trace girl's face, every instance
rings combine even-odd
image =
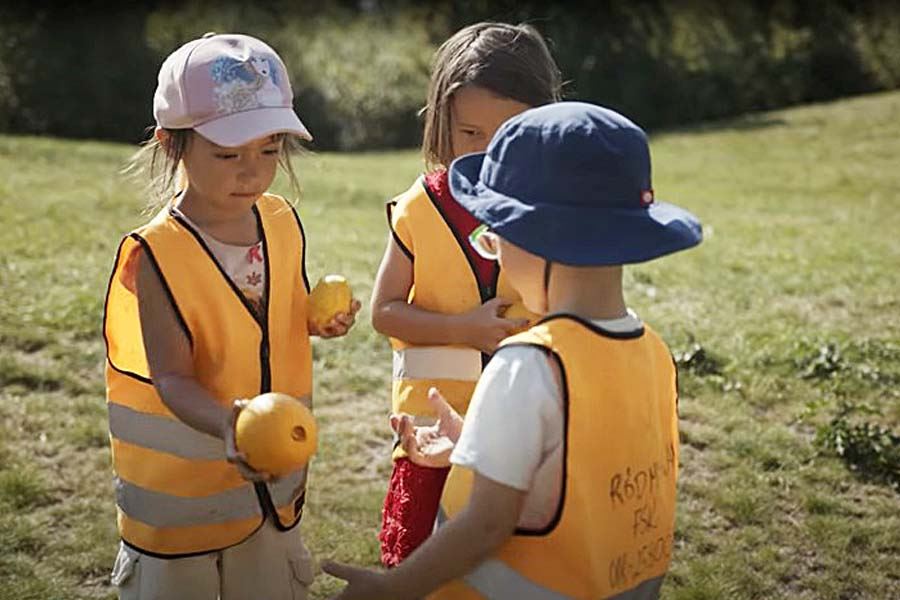
[[[275,176],[282,147],[281,138],[275,135],[257,139],[238,147],[223,147],[217,145],[195,132],[190,138],[183,159],[188,178],[188,194],[196,201],[223,218],[245,214],[262,194],[267,191]]]
[[[450,102],[451,120],[451,145],[454,159],[465,154],[485,151],[495,132],[508,119],[530,108],[529,105],[498,95],[482,87],[468,85],[454,92]]]

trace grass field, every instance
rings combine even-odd
[[[681,361],[683,462],[674,564],[664,587],[665,599],[900,599],[900,493],[815,444],[816,436],[842,403],[865,410],[852,417],[899,429],[900,399],[900,92],[770,113],[652,137],[656,195],[682,204],[701,216],[707,235],[701,248],[627,271],[628,303],[663,335]],[[107,579],[117,546],[102,374],[104,352],[100,332],[102,298],[118,237],[143,220],[137,186],[114,176],[132,149],[121,145],[0,136],[0,555],[0,600],[114,598]],[[388,473],[389,348],[370,327],[365,309],[355,330],[344,340],[315,342],[315,398],[323,442],[313,467],[303,532],[316,556],[374,565],[380,504]],[[312,280],[327,272],[343,272],[365,304],[386,237],[383,202],[409,185],[420,165],[415,152],[307,156],[298,163],[305,192],[298,206],[309,237],[309,270]],[[338,583],[323,574],[316,581],[313,597],[324,598]]]

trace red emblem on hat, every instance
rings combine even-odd
[[[642,191],[641,196],[641,204],[645,207],[651,205],[654,201],[654,193],[653,189]]]

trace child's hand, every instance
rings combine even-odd
[[[354,299],[351,304],[351,309],[349,313],[339,313],[328,323],[323,326],[319,327],[314,324],[310,323],[309,328],[309,334],[325,338],[339,337],[345,335],[353,325],[355,321],[355,316],[362,306],[359,301]]]
[[[237,450],[236,443],[235,426],[238,416],[243,409],[250,402],[247,400],[235,400],[224,431],[224,438],[226,450],[226,460],[235,465],[243,478],[252,482],[264,481],[268,482],[276,479],[270,474],[255,470],[246,461],[246,456]]]
[[[332,600],[394,600],[384,581],[384,574],[374,570],[360,568],[331,561],[327,561],[322,564],[322,571],[347,582],[347,586],[338,594],[331,597]]]
[[[429,401],[437,413],[438,419],[435,425],[416,427],[409,415],[391,415],[391,427],[399,435],[401,445],[413,463],[423,466],[435,468],[450,466],[450,455],[460,435],[463,423],[463,419],[441,395],[436,388],[430,388],[428,396]]]
[[[527,321],[520,319],[506,319],[497,315],[499,310],[512,304],[510,301],[499,298],[494,298],[480,306],[461,315],[463,329],[467,344],[486,353],[491,354],[495,351],[499,343],[518,329],[527,325]]]

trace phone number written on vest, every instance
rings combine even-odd
[[[609,586],[614,589],[629,588],[645,579],[643,575],[664,561],[669,562],[671,555],[672,535],[664,535],[639,547],[637,551],[621,554],[609,562]]]
[[[613,508],[624,508],[632,513],[631,526],[632,538],[631,549],[616,556],[609,562],[609,584],[614,588],[633,585],[642,579],[642,574],[670,559],[673,536],[670,521],[663,524],[665,531],[660,531],[658,504],[663,480],[672,480],[670,484],[674,490],[675,460],[674,444],[667,447],[666,458],[643,468],[628,467],[623,471],[615,473],[610,479],[609,496]]]

